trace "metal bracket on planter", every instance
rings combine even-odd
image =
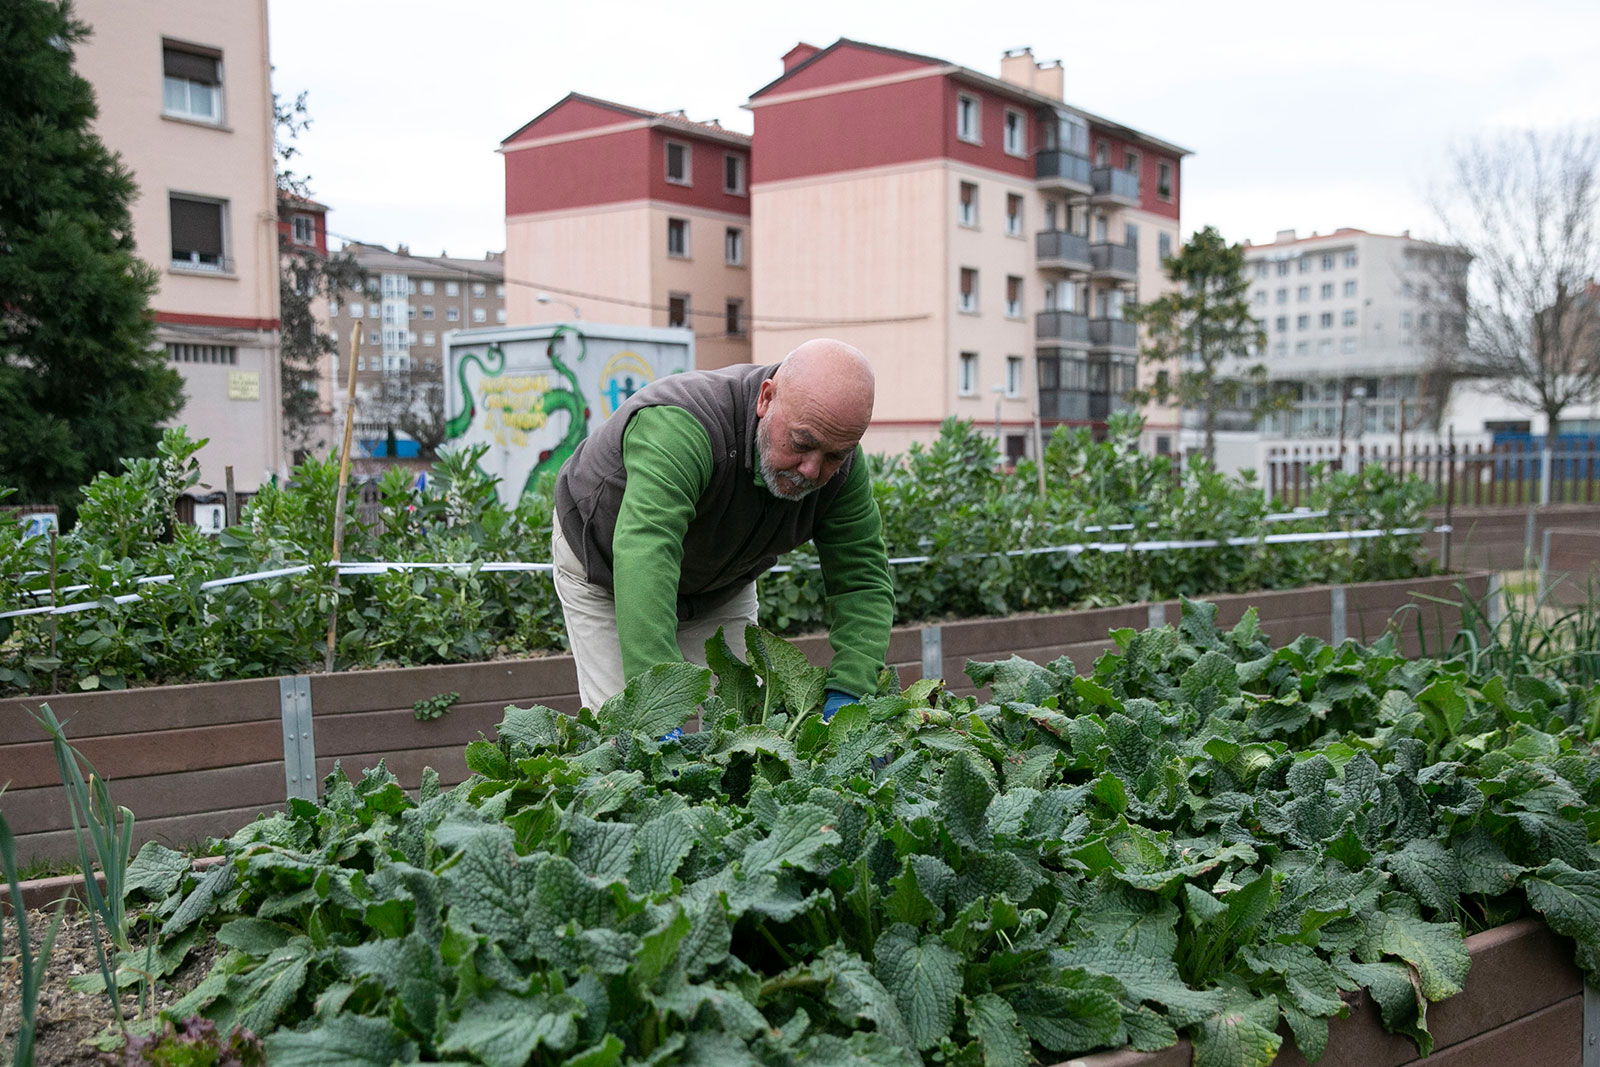
[[[1149,629],[1158,629],[1166,624],[1167,616],[1167,611],[1165,603],[1153,603],[1148,606],[1147,615],[1147,624]]]
[[[1583,1037],[1582,1060],[1583,1067],[1600,1067],[1600,993],[1585,981],[1583,987]]]
[[[1343,585],[1335,585],[1330,588],[1330,644],[1337,645],[1345,641],[1348,635],[1348,625],[1346,589]]]
[[[942,632],[939,626],[928,626],[921,629],[921,646],[922,678],[927,679],[942,679],[943,671]]]
[[[280,678],[280,702],[284,740],[284,755],[287,797],[315,801],[317,797],[316,759],[312,726],[312,708],[309,676],[302,676]]]

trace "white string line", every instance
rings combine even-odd
[[[1231,537],[1224,539],[1209,539],[1126,542],[1092,542],[1011,550],[953,558],[974,559],[1066,553],[1075,556],[1086,552],[1123,553],[1277,544],[1325,542],[1450,532],[1453,527],[1443,525],[1391,530],[1328,531]],[[551,563],[508,561],[492,561],[480,563],[361,561],[339,563],[333,568],[341,575],[373,575],[394,572],[437,570],[453,572],[459,576],[481,573],[551,572]],[[209,580],[199,585],[201,592],[233,585],[303,574],[318,568],[308,565],[299,565]],[[107,597],[73,604],[18,609],[0,613],[0,619],[47,614],[60,615],[79,612],[103,605]],[[930,562],[934,557],[924,555],[889,558],[888,565],[906,565]],[[819,561],[800,565],[776,565],[766,573],[788,573],[797,569],[818,570]],[[113,604],[126,604],[143,598],[141,593],[131,593],[109,598]],[[174,575],[161,575],[140,579],[140,584],[172,582]]]

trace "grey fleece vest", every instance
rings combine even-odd
[[[780,555],[810,540],[817,524],[843,486],[856,458],[852,455],[826,484],[800,501],[781,500],[755,481],[757,401],[761,384],[776,372],[777,366],[740,365],[713,371],[694,371],[662,377],[634,395],[579,446],[558,474],[555,491],[556,515],[568,543],[584,565],[589,582],[613,588],[613,537],[627,479],[622,450],[623,434],[633,414],[648,406],[674,406],[687,411],[703,426],[711,443],[712,475],[686,531],[678,591],[679,620],[693,618],[702,608],[713,606],[774,565]]]

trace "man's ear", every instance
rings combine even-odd
[[[756,412],[758,418],[764,418],[770,408],[775,391],[775,386],[772,379],[768,378],[761,383],[757,399]]]

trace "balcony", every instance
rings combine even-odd
[[[1133,410],[1133,405],[1120,396],[1101,392],[1087,393],[1088,409],[1088,416],[1091,420],[1102,421],[1109,419],[1112,414]]]
[[[1138,176],[1129,171],[1108,167],[1096,167],[1091,170],[1092,198],[1097,203],[1116,204],[1133,207],[1138,206],[1140,201],[1140,184]]]
[[[1085,315],[1068,311],[1056,310],[1047,310],[1038,313],[1036,317],[1036,339],[1040,341],[1054,341],[1066,344],[1088,345],[1091,341],[1090,321]]]
[[[1089,247],[1091,266],[1091,274],[1097,277],[1122,281],[1137,281],[1138,257],[1136,246],[1110,243],[1096,243]]]
[[[1085,273],[1091,271],[1092,261],[1088,237],[1057,230],[1049,230],[1036,233],[1036,258],[1039,268]]]
[[[1099,318],[1088,321],[1088,341],[1092,348],[1099,349],[1117,349],[1136,353],[1138,348],[1137,329],[1133,322],[1120,319]]]
[[[1084,421],[1090,419],[1090,393],[1080,390],[1052,389],[1041,389],[1039,393],[1039,407],[1040,419],[1044,421]]]
[[[1059,149],[1043,149],[1035,153],[1035,169],[1036,179],[1041,190],[1080,194],[1090,194],[1093,190],[1090,160],[1085,156]]]

